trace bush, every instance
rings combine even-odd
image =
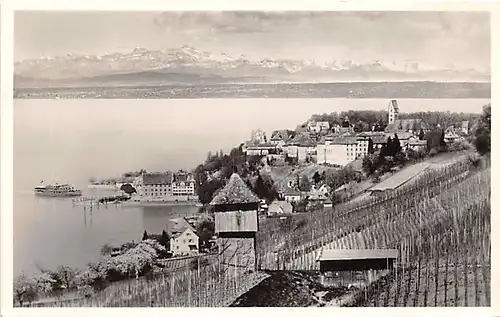
[[[454,152],[468,150],[472,149],[473,147],[469,142],[465,141],[456,141],[448,144],[448,151],[450,152]]]

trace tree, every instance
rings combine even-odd
[[[479,154],[483,155],[487,154],[491,152],[491,104],[490,104],[483,107],[483,112],[481,116],[478,124],[478,128],[476,129],[475,134],[474,144]]]
[[[374,152],[374,143],[371,137],[368,140],[368,154],[373,154]]]
[[[196,228],[197,234],[199,238],[200,247],[206,248],[208,247],[208,243],[215,233],[215,224],[212,218],[208,217],[201,219],[198,223]]]
[[[445,133],[444,129],[441,130],[440,141],[440,145],[441,147],[445,147],[446,146],[445,137]]]
[[[299,184],[299,189],[302,191],[310,191],[312,187],[312,186],[308,177],[306,177],[308,176],[304,174],[300,177]]]
[[[108,244],[104,244],[101,248],[100,253],[102,256],[107,256],[111,254],[113,248],[112,246]]]
[[[135,188],[130,184],[123,184],[120,188],[120,190],[124,191],[126,194],[131,195],[137,192]]]
[[[197,192],[199,200],[202,204],[206,204],[211,202],[212,199],[215,192],[224,186],[225,182],[224,180],[218,179],[214,179],[205,182],[198,188]]]
[[[261,175],[259,174],[256,180],[254,185],[253,190],[258,197],[261,198],[265,198],[265,197],[267,193],[264,182]]]
[[[68,266],[60,265],[57,270],[57,274],[65,289],[69,289],[72,287],[73,281],[77,273],[75,270]]]
[[[419,140],[424,140],[425,138],[425,134],[423,129],[420,129],[419,136]]]
[[[168,251],[170,244],[170,238],[166,231],[163,228],[161,236],[160,241],[159,241],[161,245],[163,245]]]
[[[25,302],[29,304],[37,298],[38,294],[36,286],[33,280],[29,278],[23,274],[22,274],[14,279],[14,295],[15,299],[19,302],[22,307]]]
[[[274,200],[278,195],[277,191],[275,190],[274,183],[271,177],[259,174],[255,181],[253,188],[254,193],[260,198],[269,200],[270,201]]]
[[[315,184],[318,184],[321,180],[322,179],[321,176],[318,171],[316,171],[313,176],[313,180]]]
[[[147,231],[145,230],[143,234],[142,240],[145,241],[143,240],[148,240],[149,238]]]
[[[392,138],[389,136],[387,140],[386,144],[383,144],[381,149],[380,152],[380,156],[384,156],[383,157],[390,155],[392,152]]]
[[[397,134],[395,134],[393,139],[392,142],[392,156],[394,156],[398,153],[401,153],[402,148]]]
[[[365,173],[365,174],[369,176],[373,174],[377,169],[377,162],[378,158],[377,156],[373,154],[369,154],[363,158],[362,165],[363,170]]]

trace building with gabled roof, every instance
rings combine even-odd
[[[288,215],[293,213],[293,206],[287,201],[275,200],[269,205],[268,212],[268,216],[283,215]]]
[[[213,199],[210,204],[213,208],[215,220],[215,231],[219,238],[219,250],[222,250],[222,260],[224,264],[229,265],[246,268],[248,270],[255,270],[257,265],[256,248],[256,233],[258,230],[258,214],[260,199],[251,191],[238,174],[234,173],[222,190],[219,191]]]
[[[314,155],[316,150],[316,142],[310,137],[308,133],[297,133],[294,138],[290,140],[285,144],[284,149],[286,152],[287,156],[292,158],[296,158],[300,161],[304,161],[310,156]]]
[[[301,192],[298,190],[294,188],[288,187],[281,193],[281,195],[285,201],[292,202],[297,202],[301,200]]]
[[[417,133],[421,130],[427,131],[427,127],[423,120],[419,118],[414,118],[412,119],[399,119],[394,121],[394,123],[388,124],[386,128],[385,127],[385,132],[389,133],[400,132],[406,132]]]
[[[197,234],[196,229],[190,225],[188,221],[184,218],[177,218],[171,219],[170,234],[170,250],[174,256],[187,256],[194,255],[198,254],[199,250],[199,238]]]

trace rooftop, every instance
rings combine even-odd
[[[172,184],[173,180],[173,173],[169,172],[164,172],[166,173],[144,173],[143,176],[143,181],[144,185],[168,185]]]
[[[181,218],[175,218],[170,220],[170,235],[173,239],[181,235],[185,230],[189,228],[190,229],[196,234],[196,229],[192,226],[189,223],[185,218],[179,217]]]
[[[392,106],[396,111],[400,109],[399,108],[398,105],[397,100],[392,100],[389,102],[393,105]]]
[[[418,175],[426,170],[430,165],[425,163],[421,163],[419,164],[412,165],[403,169],[397,173],[390,177],[384,181],[376,185],[369,189],[369,191],[382,191],[391,189],[395,189],[401,186],[414,178]]]
[[[210,205],[240,204],[257,203],[261,200],[251,191],[238,174],[233,173],[230,178],[228,182],[223,189],[219,191],[217,195],[211,201]]]
[[[286,188],[283,193],[283,195],[292,196],[302,195],[301,194],[301,192],[299,190],[292,188]]]
[[[398,249],[338,249],[336,250],[323,250],[317,260],[320,261],[350,260],[363,259],[394,259],[398,257]]]

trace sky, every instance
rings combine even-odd
[[[17,11],[15,15],[15,61],[48,56],[64,55],[69,53],[95,55],[118,52],[128,52],[137,47],[166,50],[186,45],[217,54],[222,52],[238,56],[242,54],[256,59],[273,58],[285,58],[326,62],[352,60],[357,63],[377,60],[401,62],[409,60],[440,68],[476,69],[482,71],[490,71],[490,18],[488,12],[285,12],[252,12],[248,11],[230,12],[149,12]]]

